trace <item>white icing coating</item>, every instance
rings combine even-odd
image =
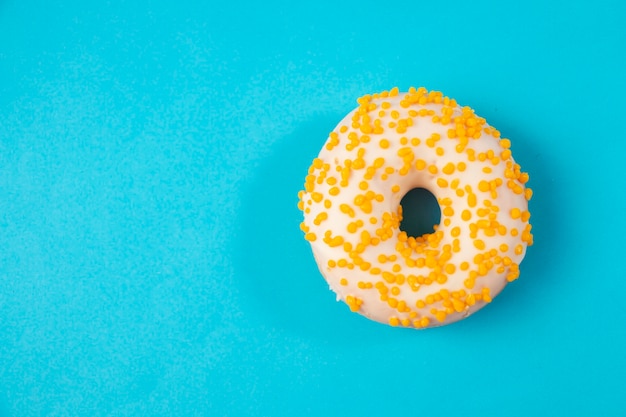
[[[527,200],[531,196],[524,186],[528,176],[521,174],[507,149],[507,141],[500,141],[498,132],[467,108],[463,109],[453,102],[434,99],[432,103],[406,105],[407,93],[366,100],[368,120],[355,116],[359,108],[349,113],[336,128],[309,171],[308,189],[301,193],[301,207],[305,212],[303,226],[319,268],[332,290],[355,311],[381,323],[422,328],[452,323],[468,316],[481,308],[519,274],[517,267],[524,257],[527,245],[531,240]],[[398,219],[392,220],[383,228],[384,218],[388,219],[399,213],[400,201],[407,192],[418,187],[428,189],[439,201],[442,213],[441,223],[430,237],[432,244],[411,241],[398,227]],[[455,117],[464,125],[459,134],[472,134],[464,147],[459,148],[460,139],[449,134],[455,127]],[[379,119],[383,133],[370,133],[362,124],[374,124]],[[359,195],[363,196],[370,191],[371,207],[359,208]],[[342,183],[341,168],[346,166],[346,160],[352,161],[347,182]],[[476,194],[477,205],[470,206],[470,193]],[[351,132],[355,132],[361,143],[348,138]],[[405,128],[399,128],[401,119],[410,120]],[[472,215],[468,221],[462,216],[465,209]],[[425,96],[425,90],[421,89],[410,93]],[[344,242],[329,244],[338,235]],[[380,146],[384,138],[390,143],[386,149]],[[354,233],[355,223],[360,220],[363,225]],[[373,170],[380,158],[384,158],[384,164]],[[487,191],[483,181],[495,183]],[[353,209],[354,218],[345,210],[346,206]],[[431,166],[437,167],[437,173],[428,172]],[[390,231],[389,239],[384,237],[384,230]],[[433,141],[433,134],[438,134],[441,139]],[[446,123],[445,116],[450,113],[450,123]],[[398,258],[394,261],[387,260],[394,255]],[[332,196],[334,187],[339,193]],[[473,149],[474,160],[469,160]]]

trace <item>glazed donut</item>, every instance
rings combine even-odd
[[[445,325],[467,317],[487,304],[510,282],[519,277],[519,264],[533,241],[528,206],[533,191],[525,186],[529,177],[512,158],[509,140],[501,138],[498,130],[490,126],[469,107],[462,107],[440,92],[412,88],[405,94],[395,89],[359,98],[357,108],[348,114],[330,134],[318,157],[314,159],[299,195],[298,207],[305,213],[300,227],[310,244],[319,269],[331,288],[351,309],[375,321],[395,326],[423,328]],[[425,188],[435,196],[441,209],[441,220],[432,233],[411,237],[400,229],[403,196],[414,188]]]

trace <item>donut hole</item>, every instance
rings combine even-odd
[[[428,190],[424,188],[414,188],[405,194],[400,203],[402,209],[403,217],[400,225],[400,229],[409,235],[407,236],[416,238],[434,232],[434,226],[439,224],[441,220],[441,209],[435,196]]]

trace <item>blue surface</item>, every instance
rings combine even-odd
[[[549,416],[624,415],[626,364],[626,264],[624,258],[626,195],[624,191],[626,5],[623,1],[517,2],[311,2],[301,5],[266,2],[110,1],[103,3],[0,0],[0,416],[327,416],[416,415]],[[412,85],[439,90],[474,109],[513,141],[514,156],[531,175],[533,221],[536,242],[522,263],[522,275],[485,309],[465,321],[447,327],[419,332],[381,326],[352,313],[329,292],[299,231],[296,196],[310,162],[335,124],[354,107],[357,96],[397,86],[404,90]]]

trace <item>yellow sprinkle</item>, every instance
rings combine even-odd
[[[440,322],[444,322],[446,318],[446,312],[444,311],[439,310],[435,315],[436,319]]]
[[[343,213],[348,214],[351,218],[355,217],[355,212],[353,208],[347,204],[341,204],[340,207],[340,211]]]
[[[480,239],[475,239],[473,243],[476,248],[480,250],[484,250],[485,249],[485,245],[484,241]]]
[[[463,311],[465,308],[465,303],[457,299],[453,299],[452,301],[453,305],[455,311],[459,313]]]
[[[318,169],[321,169],[323,165],[323,161],[322,160],[318,158],[314,158],[313,163],[312,161],[312,166]],[[332,132],[331,135],[332,137]],[[336,133],[335,134],[336,136]]]
[[[316,225],[320,225],[323,221],[328,219],[328,215],[326,212],[322,212],[318,214],[314,220],[314,224]]]
[[[445,165],[442,170],[445,174],[450,175],[454,173],[455,169],[455,165],[453,163],[449,163]]]
[[[527,201],[530,201],[532,197],[533,193],[532,189],[528,188],[526,188],[525,191],[525,197]]]
[[[344,240],[342,236],[336,236],[328,241],[327,244],[331,247],[343,246]]]

